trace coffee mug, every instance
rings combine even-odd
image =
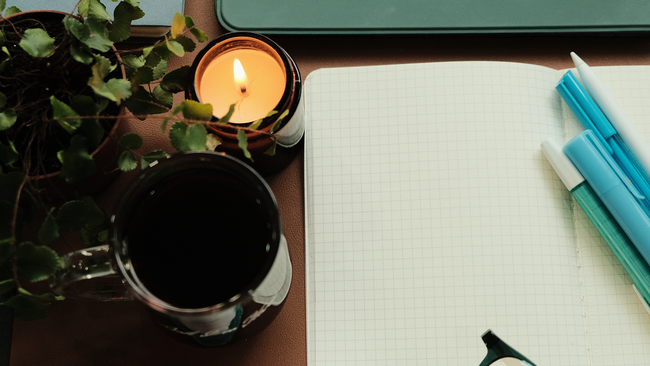
[[[155,319],[169,330],[187,336],[204,345],[224,345],[239,337],[251,335],[248,329],[262,330],[280,309],[289,291],[292,271],[286,240],[282,234],[280,216],[276,201],[268,185],[255,171],[235,158],[215,152],[186,152],[154,163],[132,181],[122,195],[111,218],[111,244],[76,251],[63,257],[64,267],[50,279],[52,290],[68,297],[111,301],[137,299],[151,309]]]

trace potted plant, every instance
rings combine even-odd
[[[174,123],[170,129],[171,142],[178,150],[205,150],[218,143],[198,121],[209,121],[212,117],[211,106],[187,100],[173,107],[173,94],[185,90],[189,65],[169,72],[166,60],[193,50],[197,41],[204,42],[207,38],[190,17],[176,14],[169,34],[162,40],[146,48],[116,52],[113,44],[129,38],[131,21],[144,16],[137,0],[121,0],[112,17],[100,0],[80,0],[71,13],[44,16],[22,13],[15,7],[6,8],[5,0],[0,0],[0,11],[6,12],[0,23],[0,284],[1,304],[13,308],[16,316],[23,319],[34,319],[44,316],[48,304],[63,298],[31,284],[43,283],[60,265],[58,254],[47,245],[57,241],[63,231],[77,232],[84,244],[93,245],[105,241],[108,230],[108,216],[81,184],[94,176],[106,174],[97,161],[99,147],[112,142],[120,145],[123,152],[108,154],[116,157],[116,163],[106,171],[127,171],[143,167],[167,154],[158,149],[138,158],[134,151],[142,145],[142,138],[131,132],[117,137],[114,126],[122,118],[125,106],[136,118],[143,119],[152,114],[168,113],[162,121],[163,130],[173,116],[182,115],[185,120]],[[65,185],[72,187],[72,195],[65,193]],[[55,81],[45,82],[45,76]]]

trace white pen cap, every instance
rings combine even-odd
[[[560,144],[554,139],[549,137],[543,141],[540,145],[546,157],[566,187],[570,191],[585,180],[584,178],[574,165],[564,153]]]

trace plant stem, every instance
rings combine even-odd
[[[14,282],[15,282],[17,288],[21,288],[21,287],[18,275],[17,256],[17,247],[16,232],[17,220],[20,198],[24,187],[28,179],[26,174],[18,189],[14,205],[14,210],[12,219],[11,230],[12,230],[11,235],[12,237],[11,244],[13,252],[13,261],[12,266]]]

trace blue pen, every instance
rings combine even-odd
[[[635,189],[626,178],[624,174],[600,142],[594,132],[590,130],[586,130],[571,140],[564,146],[563,150],[592,188],[646,261],[650,264],[650,220],[632,193]]]
[[[650,216],[650,200],[643,197],[650,197],[650,184],[647,178],[647,175],[620,139],[617,133],[605,116],[595,103],[591,97],[574,76],[571,71],[568,71],[559,82],[556,88],[567,104],[571,109],[585,128],[593,131],[603,147],[612,157],[633,183],[642,196],[637,196],[647,216]]]

